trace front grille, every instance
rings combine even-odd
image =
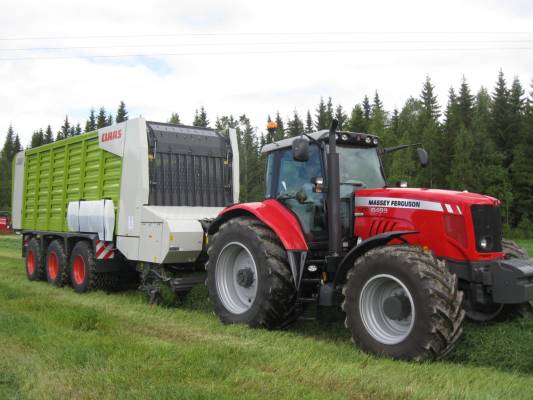
[[[476,249],[480,252],[502,252],[502,223],[501,219],[500,208],[488,205],[472,205],[471,210],[473,221],[476,243]],[[484,239],[487,243],[487,247],[482,247],[481,244]]]

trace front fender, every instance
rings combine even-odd
[[[272,230],[280,240],[287,251],[308,251],[308,247],[300,223],[294,214],[276,200],[268,199],[262,202],[237,204],[223,210],[215,220],[211,223],[207,229],[208,234],[212,234],[216,233],[222,224],[233,218],[244,216],[253,216],[262,222]]]
[[[335,287],[345,282],[348,271],[352,267],[355,260],[370,250],[376,247],[385,245],[394,239],[398,239],[402,240],[400,236],[412,234],[420,233],[416,231],[392,231],[370,237],[351,249],[344,257],[339,264],[335,274],[334,285]]]

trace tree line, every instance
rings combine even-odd
[[[512,228],[517,236],[533,236],[533,162],[529,159],[533,154],[533,82],[528,94],[516,77],[508,83],[504,74],[501,70],[491,91],[483,87],[474,93],[464,77],[458,88],[450,87],[447,102],[444,106],[439,104],[431,78],[427,76],[417,97],[409,97],[401,109],[386,110],[377,91],[370,97],[366,95],[348,110],[339,104],[335,105],[331,97],[320,99],[315,109],[302,114],[295,110],[286,119],[278,112],[272,116],[267,116],[267,122],[275,121],[278,127],[271,133],[256,129],[245,113],[236,117],[232,115],[217,116],[215,122],[211,123],[203,106],[196,110],[192,120],[192,126],[211,127],[223,132],[230,128],[237,128],[240,151],[241,178],[241,201],[259,201],[264,193],[264,157],[259,151],[264,144],[305,133],[328,128],[333,118],[339,120],[339,129],[356,132],[365,132],[378,135],[385,147],[408,143],[422,143],[430,154],[430,162],[427,168],[420,168],[414,151],[406,150],[385,155],[383,160],[389,183],[392,187],[397,181],[406,180],[411,187],[441,188],[482,193],[499,198],[503,202],[502,212],[507,229]],[[18,135],[9,126],[4,147],[0,153],[2,188],[10,187],[11,157],[22,148]],[[121,102],[115,116],[108,114],[102,106],[97,113],[92,109],[82,130],[88,132],[128,119],[125,103]],[[33,147],[83,133],[79,123],[73,127],[67,117],[54,139],[51,127],[35,131],[28,147]],[[0,208],[9,208],[10,190],[3,189],[0,198]],[[182,124],[178,113],[172,113],[168,122]]]

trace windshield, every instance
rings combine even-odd
[[[382,173],[380,162],[376,148],[363,148],[343,146],[337,146],[337,150],[339,154],[341,193],[341,197],[351,194],[354,188],[382,188],[386,186],[386,182]]]

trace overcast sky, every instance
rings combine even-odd
[[[0,133],[2,141],[9,124],[13,124],[26,146],[33,130],[51,123],[55,133],[67,113],[72,121],[84,123],[90,108],[104,106],[115,113],[119,100],[124,100],[132,117],[140,115],[152,120],[166,121],[172,112],[178,112],[183,123],[191,123],[195,109],[204,105],[213,124],[217,115],[247,113],[262,131],[268,114],[279,112],[286,118],[296,108],[303,117],[307,109],[314,109],[321,95],[349,109],[365,95],[378,91],[387,109],[400,108],[409,96],[417,96],[426,75],[430,74],[443,105],[450,86],[458,86],[464,74],[474,91],[483,85],[492,90],[498,71],[501,67],[510,81],[516,75],[528,89],[533,75],[533,2],[528,0],[418,1],[277,1],[212,0],[208,1],[58,1],[2,0],[0,6]],[[135,57],[101,57],[128,54]]]

